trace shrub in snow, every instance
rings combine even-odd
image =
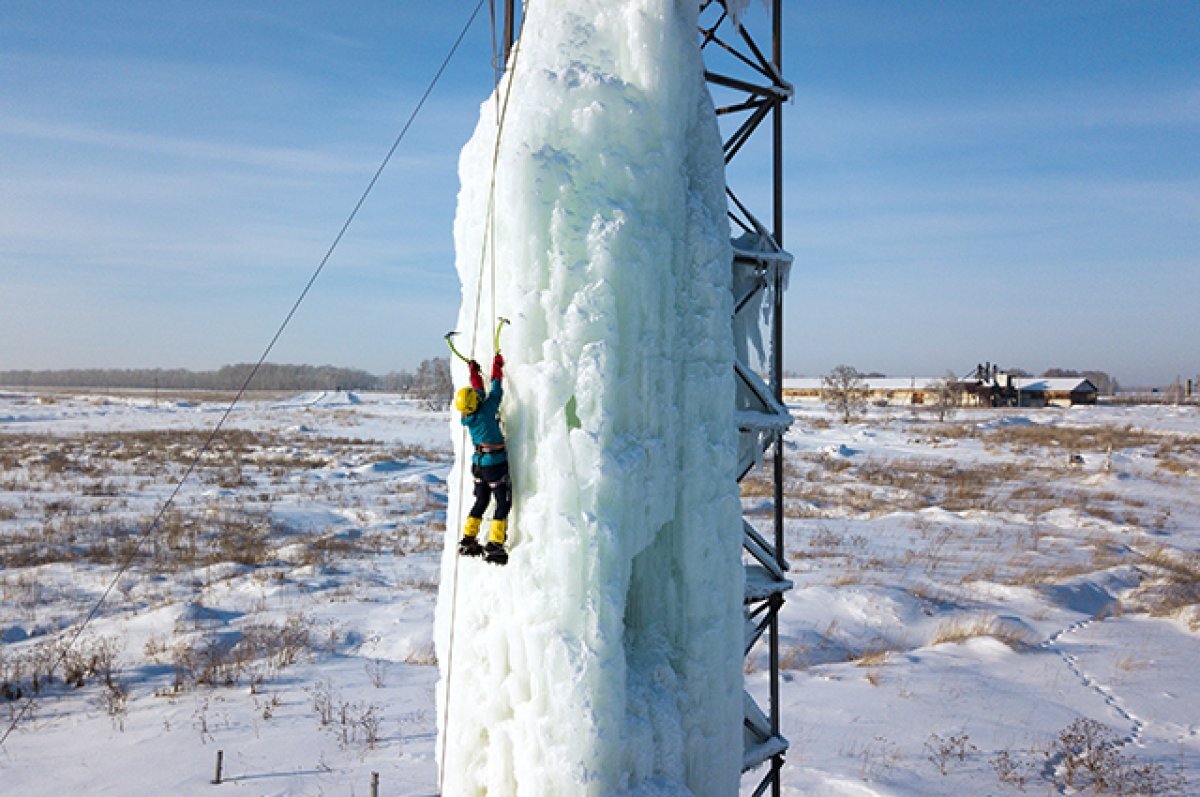
[[[853,366],[839,365],[832,370],[830,374],[822,378],[822,385],[826,404],[832,412],[841,417],[845,424],[866,412],[868,395],[867,385],[864,378]]]
[[[1117,797],[1183,797],[1189,794],[1187,778],[1182,772],[1172,772],[1158,762],[1137,761],[1125,748],[1126,742],[1118,737],[1108,726],[1089,718],[1079,718],[1063,729],[1045,746],[1022,753],[1000,751],[990,761],[999,781],[1024,791],[1029,781],[1046,780],[1060,793],[1076,794],[1113,795]]]

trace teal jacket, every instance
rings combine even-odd
[[[499,409],[503,393],[501,380],[493,378],[489,391],[485,398],[482,391],[477,391],[480,395],[481,401],[476,411],[463,417],[461,421],[469,430],[473,444],[504,445],[505,441],[499,422]],[[507,456],[505,450],[483,453],[477,450],[472,459],[473,464],[485,467],[506,462]]]

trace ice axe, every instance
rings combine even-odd
[[[455,356],[456,356],[465,363],[470,363],[470,359],[464,356],[456,347],[452,339],[459,334],[457,331],[450,331],[445,334],[444,338],[448,346]],[[500,316],[494,337],[494,351],[499,352],[499,341],[501,331],[505,325],[512,323],[506,318]]]
[[[500,333],[504,326],[511,323],[506,317],[499,317],[497,326],[494,337],[494,352],[499,353],[500,349]]]
[[[456,331],[450,331],[445,334],[444,338],[452,353],[465,363],[469,364],[470,360],[461,353],[454,345],[453,338],[459,333]]]

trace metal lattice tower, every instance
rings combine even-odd
[[[739,443],[738,482],[763,469],[769,451],[773,509],[771,533],[764,535],[745,518],[736,533],[742,535],[746,569],[744,656],[765,643],[769,658],[769,695],[765,707],[745,693],[743,774],[756,779],[753,797],[781,796],[783,759],[789,743],[781,734],[779,615],[791,583],[785,576],[789,566],[784,556],[783,514],[784,456],[783,436],[792,419],[782,402],[783,296],[792,259],[783,249],[783,107],[794,91],[782,76],[782,0],[770,0],[765,22],[755,8],[743,25],[731,16],[726,0],[700,0],[700,41],[706,68],[705,74],[721,120],[731,223],[739,235],[733,240],[732,281],[735,307],[732,322],[738,357],[735,363]],[[740,155],[744,162],[755,156],[758,174],[765,151],[772,177],[769,195],[752,197],[739,191],[727,168]],[[507,63],[518,28],[514,0],[504,0],[501,55]]]
[[[743,773],[754,782],[753,796],[781,794],[783,757],[789,743],[781,734],[779,614],[792,583],[787,580],[783,530],[784,434],[792,419],[782,402],[782,346],[783,296],[792,259],[783,249],[783,108],[794,92],[782,75],[782,0],[770,0],[766,24],[754,8],[742,25],[732,17],[725,0],[700,0],[700,32],[708,82],[721,122],[726,164],[730,219],[738,235],[733,242],[734,337],[737,348],[737,420],[739,431],[739,482],[763,467],[766,453],[773,453],[770,470],[773,504],[772,532],[766,536],[744,518],[740,531],[746,556],[746,631],[744,653],[748,656],[759,644],[767,647],[769,663],[769,693],[764,707],[746,693],[745,700]],[[743,192],[732,164],[738,156],[756,178],[768,167],[772,176],[770,191],[754,196]]]

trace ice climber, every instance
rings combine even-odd
[[[500,427],[498,414],[503,393],[502,384],[504,359],[498,352],[492,363],[490,390],[485,394],[480,365],[474,360],[468,361],[471,387],[463,387],[456,392],[454,402],[456,408],[462,415],[461,422],[468,428],[475,448],[472,460],[475,500],[465,521],[464,534],[459,544],[459,553],[468,556],[483,556],[486,561],[502,565],[507,563],[508,553],[504,546],[507,533],[507,518],[512,502],[512,490],[503,434]],[[478,538],[484,513],[493,496],[496,503],[487,544],[481,547]]]

